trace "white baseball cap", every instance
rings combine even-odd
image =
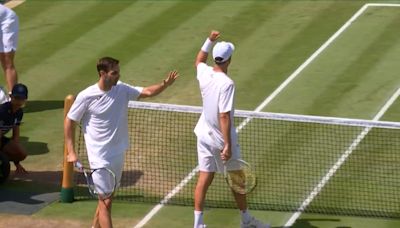
[[[219,62],[224,62],[228,60],[231,56],[234,50],[235,49],[233,44],[229,42],[221,41],[222,42],[217,42],[213,49],[213,56],[214,60],[218,57],[222,58],[222,61]]]

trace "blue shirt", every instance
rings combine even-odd
[[[23,111],[22,109],[18,109],[15,113],[12,113],[12,107],[11,102],[7,102],[0,105],[0,129],[3,135],[7,133],[15,126],[19,126],[21,123],[23,116]]]

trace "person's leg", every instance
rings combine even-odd
[[[2,150],[8,157],[10,161],[13,161],[16,166],[16,173],[26,173],[26,171],[22,165],[19,163],[22,161],[27,157],[27,154],[25,150],[20,144],[8,139],[3,136],[2,141],[3,145],[4,145]]]
[[[240,211],[241,219],[241,227],[244,228],[252,227],[261,228],[267,228],[270,226],[267,224],[265,224],[251,216],[249,212],[247,207],[247,203],[246,194],[240,194],[233,191],[232,192],[238,207]]]
[[[18,82],[18,78],[16,69],[14,63],[15,50],[7,53],[0,53],[0,60],[4,73],[7,84],[7,88],[9,93],[11,92],[14,85]]]
[[[214,172],[209,172],[199,171],[199,177],[195,188],[194,201],[194,206],[195,210],[194,212],[195,216],[194,227],[196,228],[203,224],[204,224],[203,219],[204,202],[208,188],[211,184],[213,180],[214,176]]]
[[[18,143],[12,140],[10,140],[4,145],[3,150],[7,155],[8,156],[10,161],[19,162],[24,160],[27,156],[27,154],[24,148]]]
[[[99,199],[98,204],[98,221],[101,228],[112,228],[111,210],[112,204],[112,199],[110,198],[106,199]],[[96,212],[97,214],[97,209]]]
[[[214,177],[214,173],[212,172],[206,172],[200,171],[199,174],[199,176],[195,190],[195,194],[194,198],[195,198],[194,202],[195,210],[199,211],[203,211],[204,207],[204,202],[208,188],[212,182],[212,181]]]
[[[93,220],[92,224],[92,228],[100,228],[99,219],[99,203],[96,209],[96,210]]]

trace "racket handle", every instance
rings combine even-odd
[[[79,160],[75,162],[74,165],[77,169],[82,170],[83,170],[83,166]]]

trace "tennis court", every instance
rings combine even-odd
[[[105,55],[114,56],[121,60],[122,80],[136,85],[147,85],[159,81],[170,69],[177,69],[182,76],[170,90],[149,102],[196,106],[201,105],[193,64],[195,55],[211,29],[222,31],[222,39],[230,40],[237,46],[229,73],[236,82],[236,108],[242,110],[367,120],[398,121],[400,108],[398,99],[400,35],[398,31],[400,16],[400,1],[387,1],[366,5],[369,1],[90,1],[56,1],[28,0],[14,9],[20,16],[21,30],[20,47],[16,57],[20,80],[29,86],[31,97],[22,134],[28,138],[26,145],[32,151],[24,165],[33,172],[61,170],[62,138],[62,101],[67,94],[75,94],[95,81],[95,63],[98,57]],[[395,168],[389,172],[380,172],[381,166],[394,167],[400,159],[395,150],[382,146],[386,153],[357,155],[353,150],[346,150],[353,142],[354,137],[342,142],[344,149],[333,152],[303,149],[315,147],[309,141],[293,145],[292,141],[279,147],[279,140],[275,139],[273,148],[264,140],[249,141],[249,145],[259,144],[260,150],[273,149],[275,155],[266,154],[255,158],[258,166],[268,167],[270,173],[281,173],[283,177],[299,175],[310,189],[300,197],[294,197],[298,207],[291,209],[254,209],[253,214],[264,221],[270,221],[274,228],[289,225],[296,227],[399,227],[400,221],[377,214],[373,216],[343,215],[343,211],[327,210],[328,214],[296,213],[297,208],[325,207],[332,196],[346,196],[339,205],[354,205],[351,200],[364,195],[364,203],[381,201],[385,210],[398,214],[396,187],[377,189],[376,196],[342,183],[335,189],[335,178],[323,178],[332,172],[345,180],[349,176],[340,176],[341,172],[356,174],[360,168],[362,173],[380,173],[395,183],[399,170]],[[193,218],[191,200],[187,198],[186,206],[126,201],[120,200],[113,208],[115,227],[191,227]],[[94,201],[83,199],[70,204],[53,203],[30,217],[34,221],[43,221],[52,224],[62,221],[77,227],[89,226],[95,205]],[[218,208],[214,205],[206,211],[205,220],[209,227],[237,227],[240,217],[236,209]],[[256,187],[255,195],[270,194],[276,197],[261,203],[280,203],[286,192],[303,183],[295,183],[289,178],[272,180]],[[195,151],[185,151],[194,143],[190,137],[183,139],[181,152],[165,169],[186,171],[179,180],[184,180],[195,166],[196,159],[183,160],[180,164],[179,159],[191,153],[195,159]],[[314,127],[283,126],[282,137],[310,134],[316,145],[321,141]],[[253,127],[251,122],[238,134],[244,138],[256,137],[272,124],[268,121],[264,127]],[[163,159],[161,153],[154,163],[148,163],[149,170],[136,168],[132,174],[142,180],[150,172],[160,172],[156,162]],[[383,131],[368,130],[366,138],[381,134],[387,140],[396,139],[397,130]],[[313,171],[290,170],[290,163],[285,163],[282,157],[295,162],[301,162]],[[141,190],[150,197],[156,195],[150,191],[162,184],[158,179]],[[189,181],[178,194],[191,194],[194,183]],[[190,121],[182,123],[183,114],[170,124],[177,126],[190,126]],[[379,175],[373,180],[358,180],[367,188],[381,179]],[[144,122],[143,134],[159,125]],[[335,163],[347,151],[348,156],[331,171]],[[42,147],[35,146],[35,141],[46,144],[48,150],[45,154]],[[328,162],[323,161],[328,153],[338,153]],[[353,133],[357,138],[366,129],[362,127]],[[174,150],[175,146],[167,143],[174,140],[169,138],[164,146]],[[177,185],[172,184],[165,187],[166,194]],[[316,158],[321,158],[319,165],[308,161]],[[360,203],[360,211],[371,209]],[[131,187],[136,183],[134,178],[127,181]],[[146,142],[148,151],[152,149],[152,142]],[[339,144],[329,140],[320,144]],[[164,144],[163,138],[154,139]],[[243,120],[238,118],[237,126]],[[248,160],[252,154],[246,154]]]

